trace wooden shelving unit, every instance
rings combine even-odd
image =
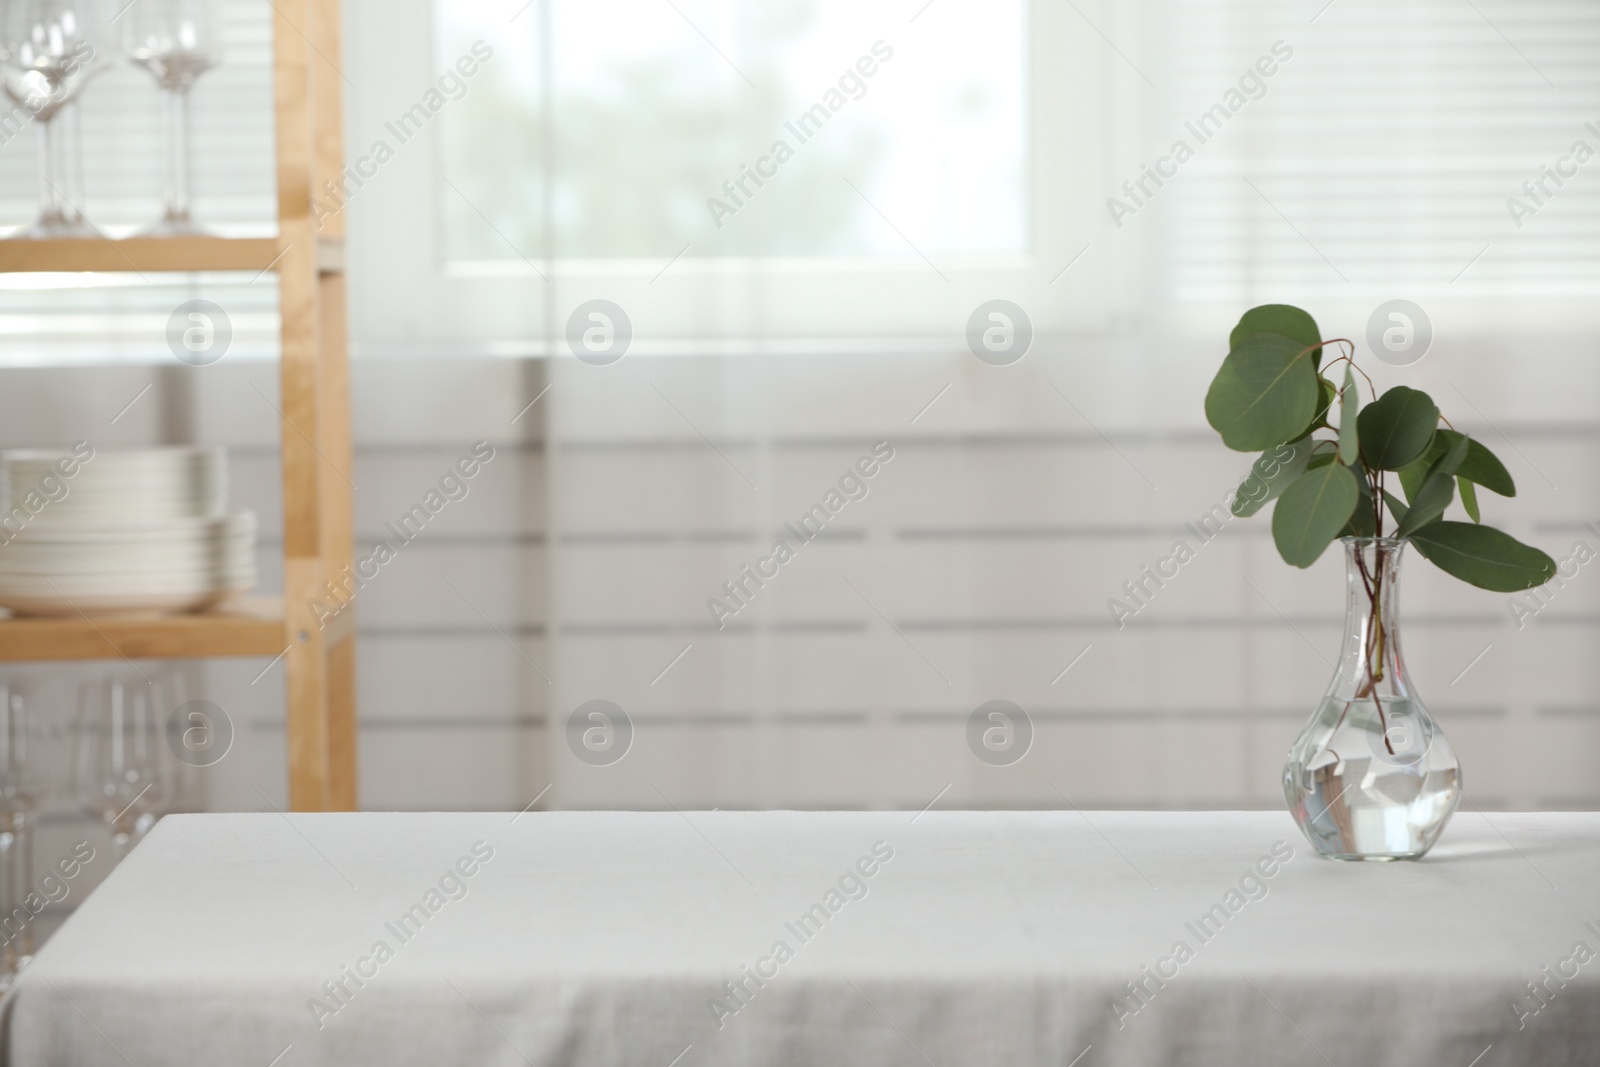
[[[341,54],[338,0],[273,0],[278,212],[278,235],[265,238],[203,237],[0,241],[0,272],[121,272],[274,271],[279,279],[281,326],[281,429],[285,557],[283,598],[250,599],[211,613],[146,619],[0,619],[0,662],[134,658],[280,657],[286,662],[289,800],[294,811],[353,810],[357,804],[353,605],[332,626],[319,630],[311,602],[325,598],[322,587],[352,561],[348,355],[342,213],[313,222],[312,197],[325,181],[343,182],[342,75],[334,65]]]
[[[50,240],[0,240],[0,271],[76,272],[266,271],[280,251],[277,238],[238,238],[199,236],[164,238],[66,238]]]
[[[286,647],[282,598],[250,598],[204,614],[166,616],[148,619],[30,618],[0,620],[0,661],[14,662],[107,659],[189,658],[278,656]]]

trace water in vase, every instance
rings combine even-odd
[[[1372,700],[1347,701],[1328,699],[1290,752],[1284,787],[1304,832],[1321,853],[1344,858],[1415,858],[1430,849],[1459,801],[1460,770],[1448,742],[1423,710],[1406,700],[1383,704],[1383,715]]]

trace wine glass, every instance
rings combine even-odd
[[[70,140],[57,129],[55,119],[78,97],[98,66],[94,38],[93,0],[0,0],[0,84],[9,98],[32,115],[39,131],[40,218],[20,235],[30,237],[85,236],[93,233],[63,190],[72,169]]]
[[[221,25],[214,0],[137,0],[123,15],[123,47],[130,61],[150,72],[167,96],[167,173],[163,219],[145,232],[157,235],[194,234],[204,232],[191,218],[192,160],[190,149],[190,121],[189,94],[199,76],[217,65],[222,59]]]
[[[169,685],[158,671],[153,681],[133,672],[118,672],[80,687],[75,785],[78,797],[88,813],[102,818],[110,830],[119,861],[155,822],[167,798],[168,782],[164,756],[163,710]]]
[[[10,987],[20,969],[32,959],[35,942],[30,913],[23,903],[31,888],[34,814],[37,806],[38,783],[29,752],[31,735],[27,704],[23,692],[14,684],[0,681],[0,916],[10,925],[19,911],[27,919],[17,924],[16,936],[7,938],[0,952],[0,991]]]

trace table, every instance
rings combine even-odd
[[[843,1064],[968,1065],[1299,1064],[1482,1066],[1600,1063],[1600,922],[1600,814],[1458,814],[1435,853],[1420,863],[1348,864],[1316,859],[1284,813],[932,812],[182,815],[165,818],[50,941],[1,1008],[5,1066],[563,1064],[671,1067]],[[1535,1001],[1526,982],[1551,990]]]

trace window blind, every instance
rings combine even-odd
[[[1246,301],[1277,285],[1303,299],[1572,298],[1600,293],[1600,46],[1600,5],[1580,0],[1550,0],[1512,5],[1494,0],[1335,0],[1324,5],[1245,0],[1187,3],[1171,1],[1150,8],[1151,65],[1160,101],[1145,129],[1146,156],[1186,137],[1196,153],[1150,202],[1167,201],[1159,255],[1168,292],[1179,301]],[[1226,96],[1276,43],[1292,54],[1256,93],[1240,91],[1243,102],[1203,144],[1189,131],[1193,123]]]

